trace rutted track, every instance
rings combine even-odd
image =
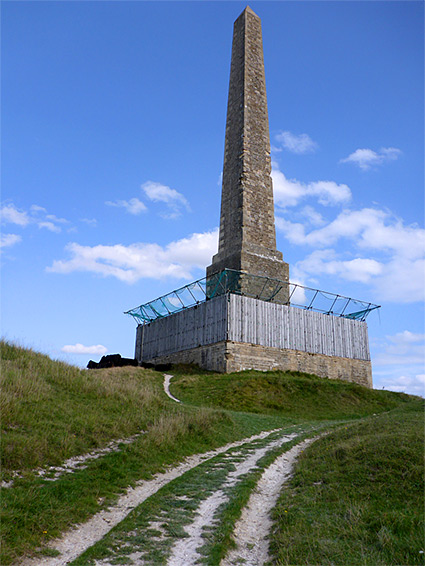
[[[53,466],[46,468],[41,468],[33,470],[34,474],[49,482],[58,480],[63,475],[87,468],[89,463],[103,456],[112,452],[116,452],[120,450],[121,445],[128,445],[132,443],[143,434],[146,434],[146,431],[141,431],[128,438],[114,440],[108,443],[105,447],[96,449],[88,453],[72,457],[68,459],[59,466]],[[24,476],[20,471],[13,473],[13,479],[7,482],[3,481],[1,485],[2,488],[8,488],[13,487],[15,480]]]
[[[222,566],[239,565],[243,563],[253,566],[260,566],[268,560],[268,536],[271,525],[270,512],[274,506],[284,482],[290,477],[297,455],[315,439],[307,440],[293,446],[300,434],[285,434],[281,431],[272,433],[262,439],[252,440],[237,448],[230,449],[178,477],[174,482],[158,492],[148,501],[133,512],[129,517],[103,540],[100,548],[94,547],[91,552],[97,566],[111,566],[118,563],[152,566],[194,566],[208,559],[218,566],[216,543],[220,544],[223,534],[222,529],[227,510],[238,498],[238,483],[249,482],[252,489],[252,474],[263,471],[260,481],[252,491],[250,499],[234,532],[237,546],[236,552],[232,552],[221,562]],[[262,461],[273,450],[274,461]],[[93,563],[79,559],[79,564]],[[282,454],[287,443],[289,449]]]
[[[268,550],[269,546],[268,539],[272,525],[270,514],[276,504],[282,487],[291,476],[294,463],[301,452],[316,439],[312,438],[304,441],[280,456],[266,469],[257,485],[256,490],[252,493],[247,506],[243,509],[241,519],[235,524],[234,535],[236,549],[229,552],[225,559],[221,561],[221,566],[233,566],[243,564],[247,566],[261,566],[269,560]]]
[[[263,474],[233,532],[237,548],[222,560],[221,566],[230,566],[242,563],[259,566],[268,559],[268,535],[271,527],[270,512],[274,506],[282,486],[291,474],[293,465],[299,453],[312,439],[293,445],[302,433],[299,427],[292,427],[264,432],[205,453],[192,456],[177,466],[154,476],[151,480],[138,482],[134,488],[129,488],[113,507],[98,513],[85,523],[76,527],[48,545],[60,555],[22,561],[22,566],[64,566],[71,563],[90,548],[91,560],[86,562],[80,558],[79,564],[93,564],[107,566],[123,561],[130,564],[149,565],[189,566],[196,564],[211,552],[211,542],[219,529],[223,510],[233,499],[239,484],[252,474],[262,470]],[[170,375],[164,374],[164,391],[174,402],[182,402],[169,393]],[[274,450],[275,461],[264,470],[262,459]],[[98,551],[96,544],[102,540],[102,549]],[[284,449],[289,442],[292,447]]]
[[[107,535],[110,530],[124,519],[132,510],[173,480],[181,476],[188,471],[213,458],[230,450],[255,441],[264,439],[278,431],[274,430],[261,433],[252,437],[228,444],[218,449],[189,457],[181,464],[163,473],[157,474],[151,480],[139,482],[135,488],[130,488],[124,496],[120,497],[117,503],[108,509],[98,513],[85,523],[78,526],[67,533],[61,538],[51,543],[50,547],[60,552],[60,556],[50,557],[44,557],[40,559],[29,559],[21,563],[26,566],[63,566],[73,561],[86,550]]]

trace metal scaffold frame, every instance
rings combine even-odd
[[[283,289],[289,298],[286,304],[293,307],[319,312],[323,314],[364,321],[370,312],[381,307],[379,305],[308,287],[298,284],[228,269],[209,277],[205,277],[162,296],[154,300],[129,310],[124,313],[133,317],[137,324],[147,324],[159,318],[163,318],[175,313],[194,306],[220,295],[230,293],[248,296],[268,302],[280,302],[275,299]]]

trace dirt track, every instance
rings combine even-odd
[[[150,480],[140,482],[119,499],[114,506],[97,514],[84,524],[78,526],[49,545],[61,555],[21,561],[24,566],[63,566],[69,564],[89,548],[105,537],[108,544],[111,528],[116,527],[110,547],[110,557],[95,560],[96,565],[106,566],[118,560],[129,559],[129,564],[184,566],[194,565],[209,550],[205,548],[205,533],[211,533],[219,525],[221,511],[234,495],[234,491],[243,479],[257,470],[261,459],[272,450],[280,449],[297,438],[298,433],[284,434],[282,429],[265,432],[206,453],[191,456],[179,465],[155,476]],[[233,531],[237,547],[221,562],[222,566],[243,564],[259,566],[268,559],[268,546],[267,537],[271,526],[270,513],[276,502],[283,484],[290,477],[295,460],[302,449],[313,440],[310,439],[294,446],[276,458],[272,464],[264,470],[259,482]],[[127,531],[119,524],[134,510],[144,518],[145,524]],[[151,497],[157,497],[159,511],[156,515],[143,507],[143,503]],[[175,480],[177,488],[161,502],[161,489]],[[169,393],[169,384],[172,376],[165,375],[164,392],[177,402],[180,402]],[[173,517],[167,510],[175,506],[178,514]],[[192,488],[194,482],[204,487],[200,490]]]

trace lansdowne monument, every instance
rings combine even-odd
[[[140,362],[159,363],[194,363],[203,368],[223,372],[240,371],[246,369],[270,370],[275,369],[301,371],[355,382],[372,387],[372,377],[366,318],[367,314],[377,306],[343,296],[304,287],[289,282],[289,267],[276,247],[273,193],[271,174],[270,141],[260,18],[248,6],[235,22],[234,26],[226,126],[219,242],[218,252],[206,270],[206,277],[128,312],[138,323],[136,338],[136,357]]]

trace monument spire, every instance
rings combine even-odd
[[[261,19],[247,6],[234,23],[233,39],[225,140],[219,246],[218,252],[213,258],[212,263],[207,269],[208,278],[226,268],[287,281],[289,268],[282,258],[282,254],[276,248],[273,193],[271,174],[270,143],[262,40]]]

